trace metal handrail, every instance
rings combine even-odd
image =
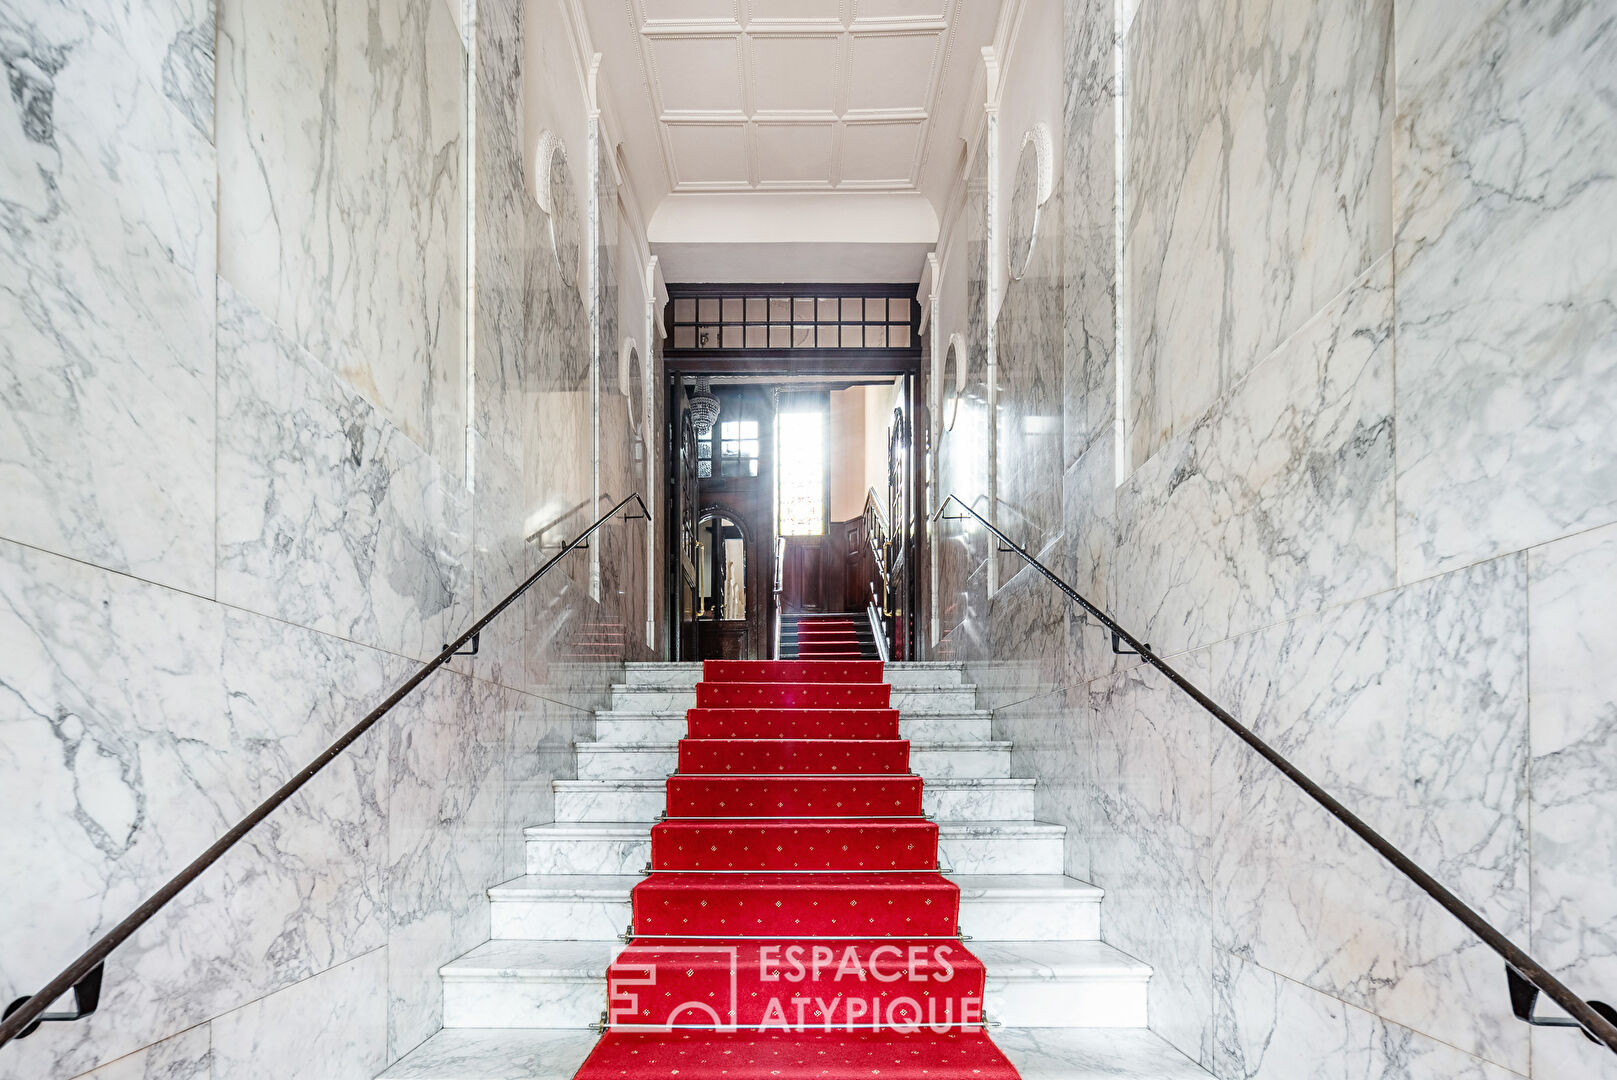
[[[1540,1026],[1579,1026],[1588,1038],[1617,1053],[1617,1010],[1603,1002],[1589,1002],[1578,996],[1468,905],[1265,742],[1118,623],[1083,596],[981,514],[951,492],[930,518],[936,522],[952,501],[977,520],[1002,543],[1001,549],[1018,555],[1111,632],[1115,650],[1119,640],[1132,648],[1144,662],[1155,668],[1447,910],[1505,961],[1512,1009],[1518,1019]],[[1537,993],[1542,992],[1568,1013],[1573,1020],[1535,1018],[1532,1006]]]
[[[650,520],[650,512],[638,492],[624,499],[558,551],[520,585],[423,666],[375,708],[205,850],[35,994],[12,1003],[0,1025],[0,1045],[29,1034],[44,1020],[76,1020],[94,1011],[105,960],[114,949],[134,933],[256,826],[331,762],[467,644],[475,642],[480,632],[570,552],[584,546],[591,535],[631,503],[637,503],[645,520]],[[71,989],[80,1007],[74,1014],[43,1015],[51,1003]]]

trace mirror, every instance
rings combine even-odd
[[[1049,198],[1053,187],[1053,147],[1048,129],[1041,123],[1028,130],[1023,140],[1014,177],[1007,219],[1008,272],[1012,280],[1020,279],[1026,272],[1037,238],[1042,208]]]
[[[644,384],[644,376],[637,346],[632,338],[626,338],[622,345],[619,368],[620,388],[627,399],[628,426],[634,462],[640,463],[644,457],[644,448],[646,388]]]
[[[746,619],[746,572],[745,539],[739,526],[725,516],[709,515],[699,522],[697,537],[701,553],[699,560],[699,617],[708,620],[738,621]]]

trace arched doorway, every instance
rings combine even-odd
[[[766,595],[762,590],[752,528],[729,507],[705,506],[697,524],[696,632],[698,656],[702,659],[745,659],[760,657]]]

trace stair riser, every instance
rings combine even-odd
[[[959,874],[1059,874],[1062,870],[1062,840],[1054,837],[943,837],[939,842],[941,865]],[[639,874],[651,858],[651,840],[572,839],[529,839],[526,844],[526,872],[530,874]]]
[[[678,764],[677,750],[640,750],[630,751],[594,746],[579,746],[577,755],[578,779],[662,779],[675,772]],[[1008,778],[1010,774],[1010,751],[1005,748],[946,750],[926,750],[911,747],[910,769],[925,779],[954,778],[971,779]]]
[[[1035,819],[1033,790],[952,789],[933,786],[923,790],[923,805],[926,812],[938,821],[1014,821]],[[655,820],[666,808],[666,794],[660,788],[656,790],[614,790],[586,793],[563,790],[555,794],[556,820],[563,822],[610,822]]]
[[[612,699],[612,711],[648,715],[683,717],[689,709],[696,707],[695,689],[674,689],[615,687]],[[927,714],[973,712],[976,708],[976,693],[974,688],[927,690],[895,687],[890,695],[890,706],[910,714]]]
[[[446,982],[444,989],[444,1026],[495,1028],[581,1028],[598,1019],[606,1003],[606,975],[604,969],[598,978],[556,977],[499,978]],[[997,979],[991,966],[987,978],[985,1010],[989,1017],[1009,1027],[1144,1027],[1146,1022],[1146,979],[1131,978],[1068,976],[1049,979]]]
[[[1041,1028],[1083,1027],[1145,1027],[1147,991],[1145,978],[1130,979],[1069,977],[1049,980],[1029,979],[997,980],[991,967],[988,973],[985,1012],[990,1018],[1010,1027]]]
[[[541,978],[472,980],[445,982],[443,1026],[447,1028],[582,1028],[598,1021],[606,1006],[606,979],[604,969],[599,978]]]
[[[1059,837],[953,838],[945,836],[939,840],[939,857],[941,864],[960,874],[1061,874],[1063,870],[1063,841]]]
[[[555,814],[557,822],[611,822],[656,820],[666,807],[666,791],[660,787],[654,790],[610,790],[588,793],[565,790],[558,791],[555,796]]]
[[[677,669],[639,669],[631,666],[625,673],[625,686],[637,689],[655,688],[693,691],[695,684],[702,678],[700,666],[691,665]],[[882,679],[895,688],[929,688],[960,687],[963,682],[963,673],[960,669],[940,668],[913,669],[888,665]]]
[[[604,839],[530,840],[525,843],[526,874],[640,874],[650,858],[650,837],[639,840],[618,840]]]
[[[684,716],[616,718],[608,714],[600,714],[596,722],[597,741],[631,745],[666,743],[676,741],[687,734],[687,722]],[[939,715],[904,718],[899,721],[899,738],[921,741],[966,741],[991,739],[991,716],[955,716]]]
[[[491,903],[491,938],[500,939],[569,940],[613,941],[620,936],[633,918],[627,889],[622,899],[567,900],[563,899],[505,900]],[[1099,939],[1099,903],[1092,900],[1052,901],[1022,899],[962,899],[960,914],[960,930],[971,938],[1063,941]]]

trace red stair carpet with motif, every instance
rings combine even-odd
[[[577,1075],[584,1080],[719,1080],[883,1077],[887,1080],[1014,1080],[1018,1075],[983,1028],[984,968],[958,939],[959,888],[938,873],[938,829],[922,812],[922,780],[912,773],[880,661],[808,659],[795,661],[708,661],[679,751],[678,772],[668,780],[666,818],[652,828],[650,872],[632,892],[631,942],[609,969],[607,1030]]]

